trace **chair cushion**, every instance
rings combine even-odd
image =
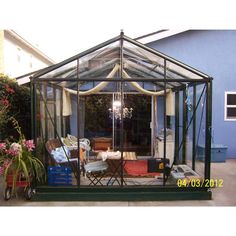
[[[62,163],[67,162],[69,157],[70,157],[70,153],[69,149],[65,146],[61,147],[59,147],[53,150],[52,150],[51,154],[57,163]]]
[[[72,145],[69,139],[67,137],[65,138],[61,138],[62,141],[65,146],[72,146]]]
[[[96,162],[91,162],[85,165],[84,167],[86,172],[98,172],[106,170],[108,167],[107,163],[103,161],[94,161]]]
[[[70,141],[70,142],[73,146],[76,145],[77,145],[77,137],[76,137],[72,135],[68,134],[67,137]]]

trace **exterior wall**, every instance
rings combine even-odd
[[[43,68],[52,64],[39,57],[33,50],[6,33],[4,35],[4,68],[5,74],[6,74],[11,77],[15,77]]]
[[[4,55],[3,49],[4,45],[3,46],[4,40],[4,34],[3,30],[0,30],[0,73],[4,73],[4,59],[3,55]]]
[[[236,126],[236,121],[224,121],[224,97],[225,91],[236,91],[236,62],[235,58],[236,52],[236,30],[192,30],[150,43],[147,45],[189,65],[213,77],[213,133],[213,143],[218,144],[225,144],[228,148],[228,158],[236,158],[236,140],[235,136]]]
[[[10,77],[17,77],[42,68],[52,65],[54,62],[49,58],[28,42],[23,39],[20,35],[11,30],[0,30],[0,73],[4,73]],[[29,82],[29,78],[24,78],[18,81],[19,84]]]
[[[30,53],[26,50],[22,49],[22,45],[20,45],[16,42],[12,41],[5,37],[4,42],[4,64],[5,74],[11,77],[16,77],[20,75],[22,75],[31,71],[33,69],[30,65],[32,58],[30,57]]]

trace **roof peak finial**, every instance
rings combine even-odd
[[[122,28],[120,31],[120,35],[123,36],[124,34],[124,30]]]

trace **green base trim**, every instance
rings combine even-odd
[[[212,196],[212,192],[206,189],[186,188],[175,188],[171,187],[159,188],[132,187],[126,188],[119,188],[95,187],[91,188],[85,187],[78,188],[74,187],[41,187],[36,189],[36,193],[32,198],[33,201],[159,201],[182,200],[211,200]]]

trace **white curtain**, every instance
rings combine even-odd
[[[151,96],[159,96],[164,95],[164,90],[162,91],[155,92],[147,90],[143,88],[136,82],[131,81],[127,83],[130,83],[135,90],[143,94],[145,94]],[[91,89],[86,91],[79,91],[79,95],[89,95],[100,91],[110,83],[105,81],[98,84],[98,85]],[[115,73],[120,69],[120,65],[116,64],[112,70],[106,78],[110,78],[114,77]],[[66,91],[72,94],[77,94],[77,90],[74,90],[65,88]],[[125,79],[131,78],[127,73],[127,72],[123,70],[123,75]],[[170,93],[170,89],[168,89],[167,88],[166,93]]]
[[[72,109],[71,102],[70,93],[64,89],[63,90],[63,116],[70,116],[72,113]]]
[[[98,85],[91,89],[86,91],[79,91],[79,95],[89,95],[100,91],[110,83],[108,82],[102,82],[98,84]],[[114,77],[115,73],[117,72],[120,67],[117,63],[115,66],[106,78],[110,78]],[[68,89],[64,89],[67,91],[72,94],[77,94],[77,91],[76,90]]]
[[[169,116],[174,116],[175,114],[175,97],[173,92],[172,91],[168,93],[166,99],[166,114]]]
[[[164,95],[164,89],[163,91],[155,92],[150,91],[143,88],[136,82],[134,82],[130,81],[129,83],[133,86],[135,90],[141,92],[143,94],[149,95],[152,96],[157,96]],[[123,69],[123,76],[128,79],[129,78],[131,78]],[[167,93],[170,92],[170,89],[167,89],[166,91]]]

